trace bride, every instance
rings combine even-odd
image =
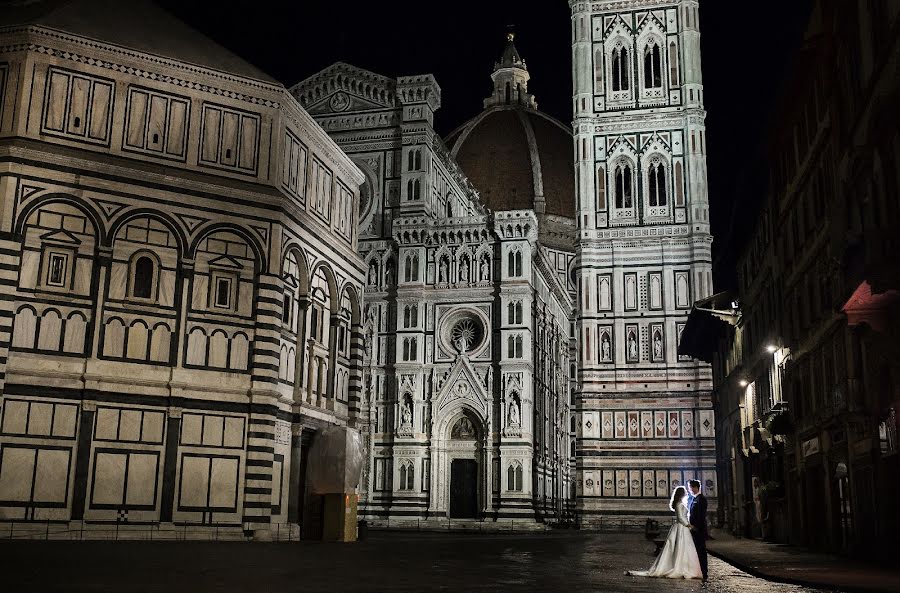
[[[703,577],[694,542],[691,535],[691,526],[688,518],[687,493],[684,487],[679,486],[673,492],[669,508],[676,514],[676,521],[672,526],[668,534],[664,547],[648,571],[627,571],[626,575],[649,577],[698,579]]]

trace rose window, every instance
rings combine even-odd
[[[457,321],[452,327],[450,334],[452,344],[459,352],[464,353],[472,351],[476,346],[480,345],[483,336],[483,332],[480,324],[477,320],[469,317],[465,317]]]

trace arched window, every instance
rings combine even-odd
[[[446,215],[449,219],[453,217],[453,204],[452,200],[453,199],[448,196],[446,208]]]
[[[411,281],[415,282],[418,281],[419,259],[417,255],[413,255],[412,258]]]
[[[623,47],[616,47],[612,53],[612,91],[624,91],[629,89],[629,80],[628,53],[627,49]]]
[[[633,204],[632,189],[632,170],[629,164],[619,164],[615,170],[615,204],[617,209],[631,209]]]
[[[515,491],[515,468],[513,465],[509,465],[507,473],[507,491]]]
[[[507,357],[511,359],[515,357],[515,339],[512,335],[508,339],[508,350]]]
[[[139,298],[152,298],[153,289],[155,278],[155,262],[148,256],[141,256],[136,259],[134,264],[132,296]]]
[[[414,151],[411,150],[408,154],[408,166],[407,170],[409,171],[413,171],[414,169]]]
[[[515,253],[511,251],[508,255],[508,276],[515,276]]]
[[[414,184],[413,180],[409,180],[407,186],[407,200],[411,200],[415,199],[414,192]],[[412,158],[412,156],[410,153],[410,158]]]
[[[664,165],[659,159],[655,159],[650,164],[648,176],[649,196],[649,205],[652,207],[663,206],[667,206],[666,171]]]
[[[602,93],[603,89],[603,53],[601,49],[599,49],[595,52],[594,61],[595,87],[595,93]]]
[[[606,210],[606,182],[605,171],[603,167],[597,169],[597,210],[602,211]]]
[[[522,276],[523,272],[522,267],[522,256],[521,252],[515,252],[515,276]]]
[[[674,88],[679,85],[678,63],[678,54],[677,47],[674,41],[669,44],[669,53],[668,57],[670,72],[670,87]]]
[[[508,323],[513,324],[515,323],[515,303],[510,302],[508,306]]]
[[[416,179],[414,183],[414,197],[413,199],[417,200],[421,199],[421,184],[420,180]]]
[[[415,153],[415,166],[416,170],[421,170],[422,168],[422,154],[421,150],[416,150]]]
[[[662,86],[661,79],[661,54],[660,47],[655,42],[651,42],[645,49],[644,54],[644,84],[645,88],[658,88]]]

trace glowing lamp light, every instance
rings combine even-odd
[[[739,385],[742,387],[747,387],[749,384],[750,383],[746,380],[743,379],[739,381]]]
[[[777,346],[776,346],[772,344],[766,346],[766,351],[771,354],[775,353],[777,350]]]

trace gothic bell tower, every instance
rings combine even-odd
[[[579,515],[586,525],[608,520],[642,522],[646,517],[669,512],[665,501],[673,488],[695,478],[702,481],[713,511],[717,489],[710,368],[678,353],[679,341],[693,302],[713,294],[706,172],[705,116],[700,55],[699,8],[697,0],[599,0],[591,2],[572,0],[573,93],[578,244],[576,266],[579,295],[577,326],[579,353],[577,451],[579,457],[577,487]]]

